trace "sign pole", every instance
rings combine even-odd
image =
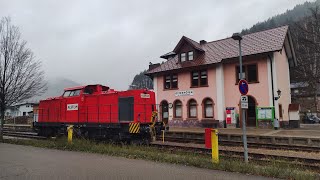
[[[242,113],[242,122],[243,138],[244,153],[244,157],[245,163],[248,163],[248,152],[247,143],[246,126],[246,111],[245,109],[241,107]],[[239,59],[240,63],[239,61],[240,67],[240,80],[244,79],[243,75],[242,71],[243,73],[242,64],[242,59],[241,42],[241,38],[239,41]]]

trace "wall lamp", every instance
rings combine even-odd
[[[278,97],[274,97],[275,101],[276,100],[280,99],[281,95],[281,90],[278,89],[277,91]]]

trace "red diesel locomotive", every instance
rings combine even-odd
[[[105,138],[117,140],[150,140],[151,131],[160,132],[163,128],[163,123],[156,120],[155,93],[149,90],[138,90],[116,91],[106,86],[98,85],[89,85],[64,89],[63,95],[58,97],[50,98],[40,101],[38,112],[35,116],[34,128],[40,135],[50,137],[65,133],[68,126],[72,125],[76,134],[92,138]]]

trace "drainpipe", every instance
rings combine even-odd
[[[268,53],[268,57],[270,61],[270,65],[271,69],[270,67],[271,75],[271,79],[272,93],[272,101],[274,109],[275,109],[275,102],[274,91],[274,87],[273,72],[273,68],[272,59],[270,55]],[[276,116],[276,111],[274,112],[275,114],[275,118]]]

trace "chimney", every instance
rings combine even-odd
[[[207,42],[208,41],[202,40],[200,40],[200,45],[206,44]]]
[[[160,63],[152,64],[150,61],[149,66],[149,70],[151,70],[158,67],[159,65],[160,67]]]

